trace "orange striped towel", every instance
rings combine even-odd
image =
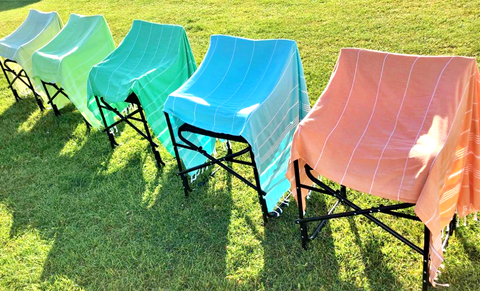
[[[480,74],[474,58],[460,57],[433,57],[395,54],[359,49],[342,49],[334,71],[327,87],[313,108],[298,126],[293,139],[290,162],[287,177],[295,191],[293,161],[299,160],[302,181],[308,181],[303,168],[306,162],[319,174],[348,187],[384,198],[416,204],[415,212],[431,231],[430,261],[430,280],[433,284],[443,257],[441,233],[456,212],[461,217],[480,209],[480,136],[478,100],[480,96]],[[307,193],[302,193],[304,200]]]

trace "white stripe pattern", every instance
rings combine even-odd
[[[394,126],[384,147],[383,148],[374,173],[371,185],[368,193],[372,193],[372,191],[377,173],[384,154],[396,130],[400,116],[408,90],[413,69],[415,65],[419,58],[417,57],[412,64],[407,81],[405,89],[400,106],[397,113],[395,121]]]
[[[374,103],[369,119],[365,128],[361,136],[353,150],[351,154],[350,158],[348,162],[342,178],[340,184],[343,184],[343,182],[345,178],[352,160],[355,153],[359,145],[363,139],[370,125],[372,119],[374,115],[377,104],[382,81],[385,64],[386,60],[389,55],[390,54],[386,54],[383,60],[382,67],[378,84],[377,91]]]
[[[431,104],[432,104],[435,95],[439,84],[445,70],[450,63],[453,60],[453,56],[444,66],[438,77],[435,87],[431,96],[423,118],[422,122],[415,138],[413,142],[412,147],[414,146],[418,139],[421,133],[429,112]],[[406,170],[408,166],[409,158],[409,156],[407,156],[399,188],[397,194],[397,200],[400,201],[401,191],[403,186]]]
[[[347,100],[342,112],[335,125],[327,136],[320,152],[319,158],[318,158],[314,168],[317,168],[320,161],[323,155],[324,150],[327,144],[330,137],[336,129],[338,126],[348,106],[353,90],[355,83],[357,72],[360,53],[363,50],[359,50],[357,53],[356,59],[356,63],[353,77],[349,95],[348,96]]]

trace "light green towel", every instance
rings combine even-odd
[[[71,14],[69,21],[56,37],[44,47],[36,51],[33,55],[33,75],[36,82],[40,83],[40,80],[51,83],[54,83],[63,88],[70,100],[90,124],[94,127],[98,128],[102,125],[87,106],[87,81],[88,75],[92,67],[101,61],[114,50],[115,46],[108,26],[103,16],[84,16]],[[61,106],[67,102],[66,98],[62,96],[58,96],[55,103]]]

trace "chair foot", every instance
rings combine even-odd
[[[59,116],[61,115],[59,110],[57,106],[56,105],[52,103],[52,108],[54,112],[55,116]]]
[[[19,96],[17,91],[16,90],[12,88],[12,92],[15,98],[16,102],[20,101],[21,100],[20,96]]]
[[[186,176],[185,178],[185,175],[181,175],[182,182],[185,196],[188,197],[189,195],[190,190],[191,192],[191,187],[190,189],[189,184]]]
[[[154,154],[157,166],[159,169],[163,167],[164,165],[165,167],[165,164],[161,158],[160,154],[154,147],[152,150]]]
[[[35,96],[36,101],[38,106],[42,112],[43,112],[45,108],[42,102],[38,97],[39,96]]]
[[[115,147],[119,145],[116,141],[114,135],[112,133],[108,132],[107,131],[107,135],[109,139],[111,147],[113,148],[111,149],[115,149]]]

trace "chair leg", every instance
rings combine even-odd
[[[115,138],[113,134],[109,131],[105,116],[101,105],[100,100],[98,96],[95,96],[95,101],[96,99],[97,106],[99,109],[102,120],[105,130],[105,131],[110,142],[111,148],[114,149],[118,144],[115,140]],[[103,103],[103,100],[102,101]]]
[[[295,160],[294,163],[295,186],[296,187],[297,201],[299,215],[299,219],[304,219],[303,201],[301,193],[301,188],[300,173],[298,160]],[[300,231],[302,248],[303,248],[307,251],[308,233],[307,223],[303,222],[300,222]]]
[[[422,290],[424,291],[428,290],[428,286],[430,285],[429,280],[429,258],[430,238],[430,232],[426,225],[425,227],[424,225],[424,239],[423,258],[422,263],[423,267],[422,282]]]
[[[257,167],[255,161],[253,152],[249,144],[251,161],[255,179],[255,183],[257,188],[257,192],[259,197],[259,202],[261,206],[264,225],[267,225],[268,211],[264,197],[264,193],[261,189],[260,179],[259,176]],[[230,150],[231,152],[231,146],[230,148],[229,146]]]
[[[84,118],[82,114],[82,116],[83,120],[86,126],[87,132],[87,134],[89,134],[91,130],[91,126],[89,122],[85,119],[85,116]]]
[[[16,102],[20,101],[21,99],[18,94],[16,90],[16,89],[13,88],[13,83],[10,82],[10,79],[6,70],[4,66],[5,66],[2,61],[0,61],[0,65],[1,67],[8,84],[8,88],[9,86],[11,90]]]
[[[45,108],[42,101],[41,100],[35,92],[34,95],[38,106],[41,111],[43,112]]]
[[[21,100],[20,96],[18,94],[17,90],[13,88],[13,83],[11,86],[11,89],[16,101],[17,102]]]
[[[157,146],[153,141],[147,122],[147,121],[143,112],[143,108],[142,108],[140,103],[137,104],[139,111],[139,113],[141,117],[148,140],[150,144],[150,146],[155,157],[156,163],[158,168],[162,168],[165,164],[161,158],[160,154],[156,148]]]
[[[173,130],[168,113],[164,112],[167,123],[172,143],[174,149],[175,157],[176,159],[179,172],[182,172],[183,170],[182,162],[180,158],[179,153],[174,134]],[[180,174],[181,180],[182,178],[182,183],[185,195],[187,198],[191,189],[189,185],[188,180],[186,176],[188,174]]]
[[[50,97],[50,92],[48,91],[47,84],[43,81],[41,81],[46,94],[47,95],[48,103],[50,103],[54,112],[55,117],[56,116],[60,116],[61,115],[56,104],[53,103],[53,99],[51,95]]]
[[[25,73],[26,78],[28,82],[30,88],[34,96],[38,106],[41,111],[44,111],[45,107],[44,107],[43,103],[39,97],[40,97],[36,92],[34,87],[33,84],[27,74]]]

